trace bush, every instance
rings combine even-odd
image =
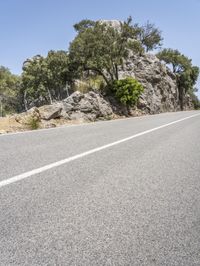
[[[35,130],[39,128],[39,119],[36,117],[30,116],[26,122],[27,125],[30,130]]]
[[[115,95],[119,100],[121,103],[130,106],[134,106],[137,102],[139,97],[144,90],[143,86],[135,79],[134,79],[130,77],[123,79],[119,80],[115,80],[113,83],[112,90],[114,91]]]

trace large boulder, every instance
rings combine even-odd
[[[25,125],[31,120],[40,121],[41,119],[40,113],[38,108],[36,107],[34,107],[30,109],[26,112],[21,113],[14,116],[16,122],[20,124]]]
[[[99,118],[105,119],[113,115],[113,113],[112,108],[109,102],[104,99],[101,95],[92,91],[89,92],[84,94],[78,91],[76,91],[63,101],[63,109],[62,113],[63,117],[67,117],[67,118],[72,120],[89,121],[94,121],[98,119]]]
[[[61,114],[62,108],[60,104],[54,104],[50,105],[45,105],[38,108],[39,110],[40,115],[41,119],[48,120],[54,119],[56,118],[60,118],[61,116]]]
[[[114,28],[115,30],[120,31],[121,31],[121,25],[123,22],[124,21],[114,20],[99,20],[99,22],[103,24],[107,24],[109,26]]]

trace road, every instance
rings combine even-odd
[[[200,111],[188,111],[184,112],[170,113],[74,126],[16,134],[0,135],[0,265],[4,266],[11,265],[64,265],[146,265],[187,266],[200,265]]]

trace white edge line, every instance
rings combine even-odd
[[[196,114],[194,115],[177,120],[145,131],[141,132],[126,138],[101,146],[87,151],[68,158],[49,164],[42,167],[38,168],[32,170],[10,178],[0,181],[0,188],[19,181],[29,177],[43,172],[48,170],[62,165],[81,158],[86,156],[100,151],[108,148],[122,143],[144,135],[155,131],[169,126],[180,122],[197,116],[200,116],[200,114]]]

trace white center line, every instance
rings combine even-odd
[[[152,132],[169,126],[180,122],[189,119],[200,115],[200,114],[194,114],[196,115],[191,115],[191,116],[180,119],[174,121],[157,127],[141,132],[136,134],[105,145],[98,147],[82,153],[76,155],[71,157],[66,158],[62,160],[37,168],[32,170],[1,181],[0,182],[0,188],[19,181],[34,175],[44,172],[48,170],[65,164],[70,162],[81,158],[86,156],[100,151],[111,147],[133,139],[144,135]]]

